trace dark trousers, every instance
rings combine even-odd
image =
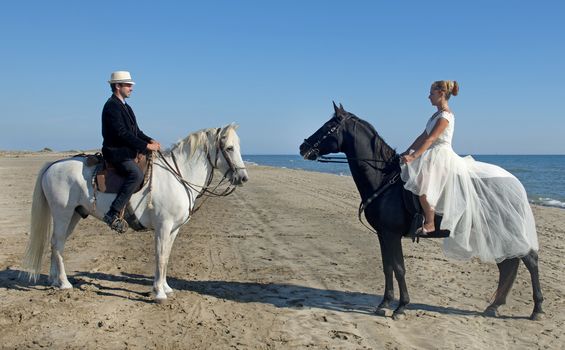
[[[117,195],[111,206],[111,210],[119,212],[126,206],[135,190],[141,185],[144,176],[142,171],[136,163],[132,160],[126,160],[121,162],[116,162],[114,165],[119,174],[125,177],[125,181]]]

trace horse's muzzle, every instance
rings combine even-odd
[[[231,184],[237,186],[241,186],[248,181],[249,178],[246,169],[239,169],[234,172],[233,173],[230,179]]]
[[[300,154],[304,159],[311,160],[316,160],[318,157],[318,150],[312,147],[309,143],[305,142],[300,145],[299,150],[300,148]]]

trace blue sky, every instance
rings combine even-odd
[[[443,79],[458,80],[461,93],[450,101],[457,118],[453,149],[462,154],[565,154],[565,6],[563,1],[256,1],[90,1],[21,1],[0,4],[0,150],[37,150],[47,147],[57,150],[100,148],[100,111],[110,92],[107,81],[113,70],[130,70],[137,84],[130,100],[143,131],[168,146],[195,130],[238,122],[243,154],[296,154],[300,143],[332,115],[332,100],[343,103],[346,109],[372,123],[390,145],[403,151],[425,127],[426,120],[434,111],[427,98],[431,81]]]

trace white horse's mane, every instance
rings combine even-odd
[[[189,156],[193,156],[193,155],[197,149],[206,147],[209,140],[209,134],[215,134],[219,128],[208,128],[206,129],[202,129],[195,132],[191,133],[186,137],[178,141],[169,148],[164,153],[168,155],[176,149],[178,148],[180,149],[186,147],[191,150]],[[220,128],[220,136],[229,135],[231,130],[235,131],[238,127],[238,125],[234,123],[230,124]]]

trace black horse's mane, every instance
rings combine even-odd
[[[399,167],[397,161],[395,161],[399,156],[396,149],[387,144],[383,137],[379,135],[375,128],[367,121],[354,115],[353,113],[347,112],[350,119],[355,122],[358,123],[368,129],[374,136],[375,148],[375,152],[380,155],[382,159],[390,162],[386,167],[393,167],[389,170],[395,170]]]

